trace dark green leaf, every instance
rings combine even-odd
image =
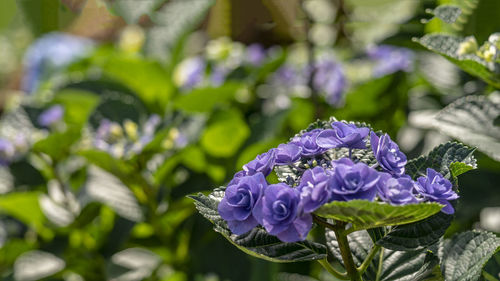
[[[383,251],[382,260],[381,272],[378,272],[380,260],[380,253],[377,254],[363,276],[364,280],[397,281],[414,281],[421,280],[430,275],[432,270],[438,261],[425,251],[395,251],[387,249],[380,249]],[[358,267],[364,261],[372,247],[373,243],[369,235],[364,231],[358,231],[348,235],[348,239],[354,262]],[[337,260],[342,261],[339,247],[333,231],[327,230],[326,235],[327,245]],[[379,275],[379,279],[377,279],[376,275]]]
[[[422,221],[405,225],[396,226],[391,229],[385,237],[377,241],[377,244],[381,245],[382,247],[394,250],[409,251],[425,248],[437,242],[442,237],[449,226],[450,226],[453,216],[440,212]]]
[[[454,281],[470,281],[477,280],[481,275],[482,268],[493,255],[500,250],[500,238],[491,233],[480,231],[469,231],[457,234],[450,239],[446,240],[440,245],[439,254],[441,260],[440,264],[441,270],[445,280]]]
[[[435,147],[428,155],[409,160],[406,166],[406,174],[410,175],[414,179],[426,175],[426,169],[431,168],[439,172],[446,177],[450,179],[450,164],[457,162],[461,162],[474,168],[476,167],[476,161],[473,155],[475,149],[456,142],[448,142]]]
[[[435,214],[441,210],[442,205],[435,203],[424,203],[396,206],[385,203],[376,202],[372,202],[365,200],[353,200],[349,201],[335,201],[324,205],[314,212],[317,215],[326,218],[338,220],[352,223],[353,230],[359,230],[386,226],[406,224],[422,220],[430,216]]]
[[[494,124],[494,120],[500,116],[500,103],[493,101],[487,97],[483,96],[469,96],[460,99],[449,105],[437,114],[434,126],[442,132],[467,144],[474,146],[495,160],[500,161],[500,128]]]
[[[304,241],[295,243],[285,243],[280,241],[277,237],[269,235],[264,229],[258,227],[245,234],[239,236],[231,233],[227,226],[225,221],[221,218],[218,212],[217,207],[224,194],[223,190],[217,189],[208,196],[201,194],[191,196],[189,197],[195,200],[196,207],[203,216],[214,224],[214,229],[221,234],[233,244],[241,250],[250,255],[273,262],[289,262],[306,261],[322,259],[326,257],[326,248],[324,245],[308,241]]]

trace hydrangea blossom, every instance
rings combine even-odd
[[[418,178],[417,182],[404,173],[406,157],[388,135],[378,137],[373,131],[370,135],[372,147],[367,147],[366,142],[370,129],[343,122],[332,122],[332,129],[314,129],[292,139],[289,143],[281,144],[265,153],[261,154],[244,166],[242,171],[235,174],[219,207],[219,213],[228,223],[230,229],[233,233],[242,234],[260,224],[269,234],[277,236],[281,241],[290,242],[304,240],[312,226],[312,219],[314,212],[329,202],[357,200],[378,201],[393,205],[403,205],[431,201],[445,205],[442,211],[448,214],[455,212],[449,201],[459,197],[452,189],[450,182],[437,172],[427,168],[427,176]],[[331,161],[330,154],[321,155],[329,149],[338,149],[342,147],[364,149],[368,155],[372,152],[379,165],[369,166],[361,161],[355,162],[350,156]],[[294,180],[282,179],[287,182],[269,185],[264,178],[272,172],[274,166],[286,165],[299,175]],[[248,215],[251,210],[252,216]]]
[[[288,242],[294,242],[305,239],[312,226],[312,216],[302,211],[299,191],[283,183],[270,185],[264,189],[264,193],[257,203],[253,210],[253,215],[261,225],[265,228],[267,232],[278,237],[281,241]]]
[[[334,168],[334,174],[332,182],[332,196],[333,200],[342,201],[347,201],[355,199],[362,199],[372,201],[374,200],[377,192],[377,184],[380,177],[378,172],[363,163],[355,163],[346,157],[333,162],[332,164]]]
[[[325,170],[324,168],[318,166],[311,169],[305,171],[301,179],[298,189],[300,192],[301,199],[303,204],[304,212],[310,213],[314,211],[324,204],[331,201],[332,192],[331,189],[331,184],[333,172],[329,170]]]
[[[387,173],[380,173],[380,179],[377,185],[378,192],[378,196],[384,201],[390,203],[394,205],[402,205],[419,202],[415,196],[416,190],[416,183],[408,176],[396,178]]]
[[[438,172],[431,168],[427,168],[426,172],[426,176],[422,176],[417,179],[417,183],[416,188],[419,194],[423,195],[425,199],[445,205],[441,211],[447,214],[454,214],[454,209],[449,201],[452,200],[458,199],[459,196],[453,191],[451,182],[445,178]]]
[[[317,137],[317,142],[318,146],[326,149],[343,147],[363,149],[366,148],[366,137],[370,131],[368,128],[364,127],[359,128],[353,124],[348,124],[341,122],[333,122],[331,125],[333,129],[328,129],[321,132]]]
[[[272,149],[267,152],[259,155],[253,160],[251,161],[247,164],[243,166],[243,170],[245,171],[246,175],[252,175],[256,173],[261,173],[265,175],[263,176],[268,176],[271,172],[273,168],[275,160],[275,149]]]
[[[93,48],[93,42],[85,38],[75,36],[63,33],[50,33],[35,41],[28,49],[24,58],[24,64],[25,74],[22,81],[22,88],[26,93],[31,93],[38,89],[40,81],[45,77],[41,76],[48,71],[56,72],[65,67],[71,63],[88,55]]]
[[[388,172],[395,175],[403,175],[405,170],[405,166],[407,162],[407,159],[405,154],[399,150],[399,146],[394,142],[390,138],[388,134],[385,134],[379,137],[373,132],[371,132],[370,140],[373,153],[374,153],[375,157],[382,168]]]
[[[218,211],[222,218],[228,222],[228,226],[233,233],[238,234],[243,234],[249,231],[259,224],[252,214],[255,205],[261,196],[263,191],[268,188],[264,175],[261,173],[257,173],[251,176],[247,176],[239,177],[239,180],[232,183],[226,189],[224,197],[218,206]]]
[[[173,80],[180,88],[185,89],[189,89],[195,87],[199,85],[203,82],[204,74],[206,66],[205,61],[200,57],[193,57],[187,59],[183,61],[175,68],[174,73]]]
[[[327,149],[320,147],[317,143],[317,137],[321,132],[323,130],[318,129],[314,129],[301,135],[301,136],[294,137],[291,142],[291,143],[296,145],[300,147],[302,151],[302,156],[313,156],[321,153],[325,151]]]
[[[293,143],[289,143],[287,144],[280,144],[275,151],[275,164],[282,165],[290,164],[295,162],[299,160],[302,152],[302,148]]]
[[[54,105],[40,114],[38,118],[38,122],[41,126],[48,127],[60,121],[62,118],[64,114],[64,108],[60,105]]]

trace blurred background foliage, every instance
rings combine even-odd
[[[500,142],[499,43],[490,35],[500,31],[500,2],[496,0],[299,0],[1,0],[0,13],[0,279],[5,280],[330,280],[317,265],[303,263],[292,265],[267,263],[241,253],[211,229],[210,224],[194,212],[194,205],[186,195],[224,185],[248,160],[288,139],[316,119],[337,118],[370,123],[373,128],[388,132],[411,158],[427,152],[436,145],[453,137],[477,148],[478,169],[461,177],[461,198],[455,220],[448,234],[477,227],[500,233]],[[500,255],[486,266],[492,277],[500,279]]]

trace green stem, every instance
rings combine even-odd
[[[379,261],[376,277],[376,281],[378,281],[380,280],[383,264],[383,257],[384,253],[384,249],[383,247],[380,251]]]
[[[359,268],[358,266],[358,271],[360,274],[361,275],[364,273],[371,263],[377,252],[380,250],[381,246],[375,244],[371,249],[370,253],[368,255],[363,262]]]
[[[338,229],[334,229],[335,234],[339,247],[344,264],[350,280],[355,281],[362,281],[361,276],[353,260],[352,254],[348,243],[347,236],[343,230]]]
[[[342,280],[349,280],[349,275],[348,277],[347,273],[341,273],[336,270],[331,265],[327,260],[326,258],[322,260],[318,260],[318,261],[323,267],[326,270],[335,277]]]

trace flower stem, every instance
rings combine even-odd
[[[348,275],[352,281],[362,281],[361,275],[356,266],[353,260],[352,254],[348,243],[347,236],[344,230],[337,229],[333,229],[337,240],[342,258]]]
[[[352,157],[352,148],[349,148],[349,159],[353,160]]]
[[[318,261],[323,267],[326,270],[335,277],[342,280],[349,280],[349,275],[348,277],[347,273],[341,273],[336,270],[331,265],[327,260],[326,257],[325,259],[319,260]]]
[[[379,261],[378,267],[376,275],[376,281],[379,281],[380,280],[383,262],[384,248],[382,248],[380,252]]]
[[[380,250],[381,246],[374,244],[370,252],[363,262],[359,268],[358,266],[358,271],[361,275],[364,273],[371,263],[377,252]]]

